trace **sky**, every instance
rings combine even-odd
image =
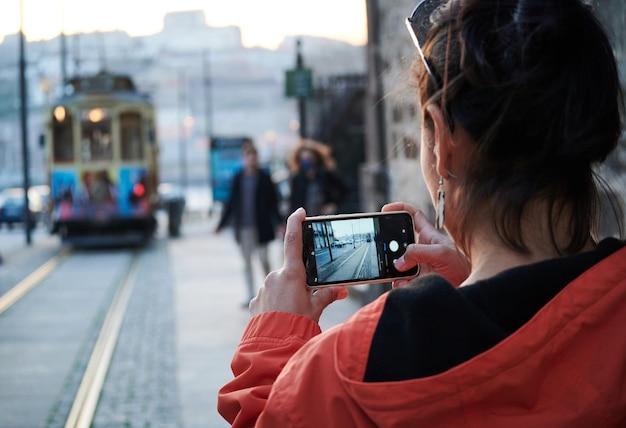
[[[353,219],[349,221],[332,221],[331,223],[335,237],[338,238],[348,236],[352,236],[352,234],[367,233],[373,233],[374,229],[374,224],[372,218],[367,218],[365,219]]]
[[[365,44],[367,39],[366,30],[366,0],[161,0],[0,0],[0,38],[18,32],[20,27],[20,3],[23,11],[23,29],[28,41],[50,39],[59,35],[63,29],[68,34],[83,32],[122,30],[134,36],[155,34],[161,30],[164,15],[169,12],[191,10],[204,10],[208,25],[217,27],[231,25],[240,26],[244,46],[249,47],[259,46],[271,49],[276,48],[286,35],[309,35],[338,39],[354,44]]]

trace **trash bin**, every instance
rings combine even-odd
[[[176,237],[180,235],[180,229],[184,210],[185,202],[184,198],[179,197],[177,198],[173,198],[167,201],[168,225],[168,232],[170,237]]]

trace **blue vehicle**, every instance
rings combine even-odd
[[[13,228],[15,224],[20,224],[25,222],[27,211],[30,216],[31,226],[35,227],[39,220],[43,211],[43,202],[39,194],[32,189],[29,190],[29,209],[25,210],[25,205],[24,192],[22,188],[8,188],[0,192],[0,225],[6,224],[9,229]]]

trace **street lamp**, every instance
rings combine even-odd
[[[24,198],[24,205],[26,244],[31,245],[31,222],[29,208],[28,190],[30,186],[29,177],[28,141],[27,126],[27,105],[26,82],[25,76],[26,72],[25,55],[25,38],[23,28],[23,1],[20,1],[19,51],[19,75],[20,97],[20,110],[21,122],[22,144],[23,176]]]
[[[180,70],[179,69],[177,82],[178,88],[178,106],[177,106],[179,117],[178,128],[179,126],[179,163],[180,185],[183,192],[186,192],[187,184],[187,153],[186,146],[187,142],[188,126],[193,123],[189,121],[189,119],[194,120],[188,116],[182,116],[183,110],[186,106],[187,99],[186,92],[187,81],[184,71]]]
[[[356,247],[356,241],[354,233],[354,224],[351,224],[352,230],[352,239],[353,249],[357,248]]]
[[[181,147],[180,145],[181,153],[181,167],[181,181],[183,189],[186,190],[187,184],[187,147],[189,138],[191,134],[191,130],[193,127],[195,122],[193,116],[186,116],[183,121],[183,137],[181,140]]]

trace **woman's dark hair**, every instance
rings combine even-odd
[[[461,184],[458,211],[468,213],[488,204],[497,232],[510,247],[521,252],[529,251],[521,232],[522,214],[530,201],[549,202],[551,240],[560,254],[571,254],[582,250],[591,232],[597,228],[599,206],[597,180],[593,165],[603,161],[616,148],[621,132],[622,97],[617,67],[609,39],[591,9],[578,0],[452,0],[446,9],[433,18],[435,23],[425,47],[425,52],[442,85],[436,88],[418,59],[415,63],[422,108],[436,102],[452,120],[462,126],[475,141]],[[565,247],[557,245],[553,225],[559,221],[568,221],[571,239]],[[468,248],[467,219],[472,217],[465,215],[459,228],[461,248]],[[433,126],[427,116],[425,127]]]

